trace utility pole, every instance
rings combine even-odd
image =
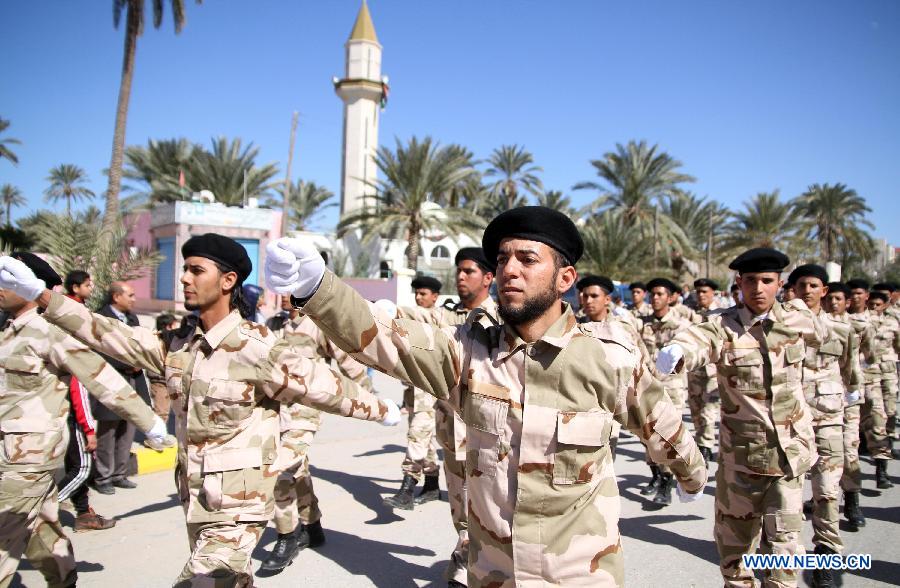
[[[288,225],[289,211],[289,198],[290,190],[292,185],[291,174],[296,134],[296,130],[298,121],[298,111],[294,111],[292,117],[289,147],[289,151],[286,168],[286,174],[285,178],[282,202],[282,237],[286,234]]]
[[[711,255],[713,244],[713,208],[711,205],[709,208],[708,231],[708,235],[706,257],[706,272],[705,277],[710,278],[711,259]]]

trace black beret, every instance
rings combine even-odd
[[[613,282],[608,277],[602,276],[589,275],[580,279],[576,284],[576,288],[580,291],[587,287],[594,286],[598,286],[605,290],[607,294],[611,294],[615,290]]]
[[[10,256],[23,262],[35,275],[39,279],[44,281],[46,288],[51,289],[56,286],[62,285],[62,279],[45,260],[34,254],[29,252],[12,252]]]
[[[796,284],[800,278],[807,277],[811,277],[818,278],[823,284],[827,284],[828,280],[827,272],[824,267],[816,264],[805,264],[799,266],[792,271],[788,278],[788,282],[792,284]]]
[[[789,257],[783,253],[774,249],[762,247],[763,248],[754,248],[746,251],[733,260],[728,267],[740,273],[767,272],[781,272],[790,262]]]
[[[831,282],[827,284],[829,293],[840,292],[849,298],[851,289],[845,284],[841,282]]]
[[[455,264],[458,265],[461,261],[470,260],[476,263],[484,272],[494,274],[496,270],[496,254],[492,257],[486,256],[485,252],[482,248],[476,247],[467,247],[459,249],[455,257]]]
[[[884,302],[889,302],[889,296],[886,292],[882,291],[876,291],[874,290],[869,293],[869,298],[870,300],[874,299],[878,299]]]
[[[891,283],[884,282],[878,283],[872,285],[871,289],[879,291],[894,292],[895,288]]]
[[[639,282],[632,282],[629,286],[629,290],[630,290],[638,289],[647,290],[646,285],[642,282],[637,281]]]
[[[228,237],[214,233],[207,233],[199,236],[193,236],[182,245],[182,256],[186,259],[193,256],[206,258],[219,263],[236,272],[241,283],[250,275],[252,268],[252,263],[244,247],[234,240]]]
[[[700,278],[695,280],[693,284],[695,289],[703,287],[708,287],[714,290],[720,290],[719,285],[714,281],[708,278]]]
[[[434,277],[428,276],[418,276],[412,280],[411,285],[413,289],[422,289],[422,288],[430,290],[435,293],[439,293],[442,287],[442,283]]]
[[[676,284],[670,280],[666,278],[654,278],[647,282],[647,290],[651,291],[655,288],[659,287],[663,287],[667,289],[670,293],[674,293],[679,290]]]
[[[506,238],[517,238],[544,243],[562,254],[568,264],[574,265],[583,255],[584,244],[578,229],[569,217],[561,212],[542,206],[524,206],[505,211],[496,216],[488,225],[483,235],[482,245],[488,259],[496,261],[501,241]]]
[[[852,279],[846,282],[847,287],[852,290],[855,289],[862,289],[867,291],[870,289],[870,285],[868,281],[860,278]]]

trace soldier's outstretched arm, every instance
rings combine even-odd
[[[119,373],[106,361],[83,344],[54,325],[49,324],[49,362],[59,370],[73,375],[84,385],[88,392],[122,418],[135,424],[144,433],[152,430],[157,418],[153,412]]]
[[[373,391],[373,385],[371,379],[369,378],[366,366],[360,363],[321,334],[322,343],[328,350],[329,355],[335,360],[340,371],[354,382],[365,390],[369,391]]]
[[[266,395],[284,404],[299,403],[329,413],[347,417],[381,422],[395,419],[399,422],[399,409],[390,399],[380,399],[371,392],[361,387],[349,378],[331,369],[324,360],[313,360],[303,355],[285,341],[281,340],[271,348],[268,356],[257,365],[259,382]]]
[[[629,383],[623,407],[617,407],[617,420],[640,439],[654,462],[669,465],[684,491],[691,496],[702,491],[707,479],[707,466],[692,436],[683,423],[681,415],[672,403],[660,382],[655,378],[641,361],[628,377]]]
[[[682,362],[675,366],[676,371],[692,371],[704,366],[717,363],[720,359],[725,340],[725,338],[718,320],[712,319],[700,324],[694,325],[677,333],[670,345],[678,345],[682,352]]]
[[[131,327],[117,319],[90,312],[85,306],[60,294],[46,290],[36,301],[46,309],[43,315],[46,320],[73,336],[93,350],[129,365],[157,373],[163,373],[165,361],[165,350],[162,340],[153,330],[139,326]]]
[[[840,369],[842,377],[846,390],[851,391],[857,391],[862,389],[864,382],[859,359],[859,346],[860,338],[851,327],[848,334],[848,343],[844,348],[844,352],[841,358],[840,365]]]

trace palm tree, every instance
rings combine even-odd
[[[499,177],[490,187],[490,193],[506,204],[506,209],[511,209],[518,205],[520,188],[536,196],[542,192],[542,183],[536,174],[543,171],[541,167],[534,165],[533,156],[521,146],[515,145],[504,145],[493,151],[488,160],[489,168],[484,172],[485,177]]]
[[[376,205],[349,213],[338,224],[338,234],[342,235],[351,229],[360,228],[365,232],[363,241],[368,242],[377,237],[396,239],[403,238],[407,243],[407,265],[413,270],[417,269],[421,237],[425,231],[440,231],[452,234],[463,233],[475,237],[484,226],[484,222],[468,209],[444,206],[437,203],[438,198],[449,193],[453,187],[461,184],[475,171],[466,157],[458,149],[447,147],[442,148],[429,137],[420,141],[414,136],[405,147],[397,139],[395,151],[383,146],[377,151],[376,162],[382,177],[370,186],[376,193],[372,199]]]
[[[328,202],[335,195],[329,190],[312,182],[308,182],[298,179],[296,183],[291,183],[288,199],[288,207],[289,213],[288,226],[289,230],[303,231],[308,229],[313,218],[327,209],[338,206],[336,202]],[[273,200],[268,203],[274,207],[280,206],[280,203]]]
[[[0,159],[8,159],[13,165],[17,165],[18,161],[18,157],[9,147],[9,145],[18,145],[22,143],[19,140],[14,138],[4,138],[0,140]],[[10,121],[2,118],[0,118],[0,134],[10,127]]]
[[[850,250],[866,248],[865,232],[861,230],[861,225],[874,230],[873,224],[866,219],[865,215],[871,212],[864,199],[844,184],[838,183],[834,185],[826,184],[812,184],[796,201],[796,212],[808,222],[808,237],[820,244],[823,261],[834,261],[841,245],[846,245]]]
[[[163,140],[149,140],[146,146],[128,146],[125,152],[126,167],[123,172],[125,178],[139,182],[147,189],[134,195],[152,205],[161,202],[168,202],[187,199],[191,191],[190,186],[193,177],[192,168],[195,164],[195,154],[205,151],[202,146],[195,144],[184,138]],[[180,181],[183,176],[185,180],[184,186]]]
[[[560,191],[556,190],[551,190],[537,195],[537,204],[566,214],[570,216],[576,215],[572,206],[571,199]]]
[[[794,202],[781,202],[780,193],[777,189],[772,192],[760,192],[749,201],[744,203],[745,210],[732,213],[733,220],[726,226],[726,235],[723,241],[723,247],[727,250],[743,249],[755,247],[774,247],[791,250],[797,248],[796,235],[799,224],[794,214]]]
[[[651,241],[656,234],[656,242],[668,252],[690,250],[689,240],[680,226],[665,214],[660,214],[657,206],[663,202],[664,198],[681,192],[680,184],[694,182],[695,178],[678,170],[683,164],[663,151],[658,151],[658,145],[648,146],[644,140],[638,143],[631,141],[626,145],[616,144],[616,152],[607,152],[602,159],[590,161],[605,184],[594,182],[579,182],[573,189],[592,189],[600,191],[600,196],[586,208],[586,212],[613,211],[620,214],[624,223],[631,229],[632,239],[636,237],[643,241]]]
[[[0,198],[5,209],[5,218],[7,227],[12,225],[11,208],[14,206],[21,206],[25,204],[26,200],[19,188],[10,184],[4,184],[0,189]]]
[[[720,259],[722,250],[717,245],[724,233],[724,228],[730,216],[730,211],[722,204],[714,200],[708,200],[704,197],[698,197],[690,192],[680,192],[671,195],[664,199],[661,209],[662,213],[682,229],[692,250],[698,252],[706,251],[707,266],[715,259]],[[705,272],[708,276],[711,268],[707,267]],[[677,252],[682,255],[688,252]]]
[[[105,213],[103,223],[103,234],[118,229],[119,201],[125,145],[126,126],[135,61],[137,42],[143,31],[144,25],[144,0],[113,0],[113,16],[114,26],[118,28],[124,10],[126,14],[126,24],[122,72],[117,107],[111,161],[108,174],[109,182],[106,194]],[[170,0],[176,34],[180,33],[185,23],[184,0]],[[152,0],[153,8],[153,26],[158,29],[162,22],[165,0]],[[203,0],[195,0],[199,5]]]
[[[51,169],[49,175],[46,179],[51,185],[44,191],[46,201],[55,202],[65,198],[67,215],[71,218],[71,202],[74,200],[94,198],[95,193],[83,185],[89,181],[87,174],[82,168],[72,164],[62,164]]]
[[[605,275],[615,279],[631,279],[642,267],[648,267],[651,254],[651,244],[647,241],[636,241],[631,229],[620,212],[608,211],[596,216],[593,220],[585,225],[582,231],[584,243],[584,253],[579,265],[579,272],[584,272]]]
[[[188,184],[194,191],[209,190],[215,195],[217,201],[230,205],[238,205],[243,203],[245,189],[247,198],[263,199],[271,188],[280,182],[271,181],[279,173],[276,164],[256,165],[255,160],[259,151],[251,142],[243,149],[240,137],[230,141],[222,136],[212,140],[212,150],[195,153],[188,171]]]

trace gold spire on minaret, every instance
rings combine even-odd
[[[366,0],[363,1],[348,41],[369,41],[378,44],[378,41],[375,30],[367,4]]]

